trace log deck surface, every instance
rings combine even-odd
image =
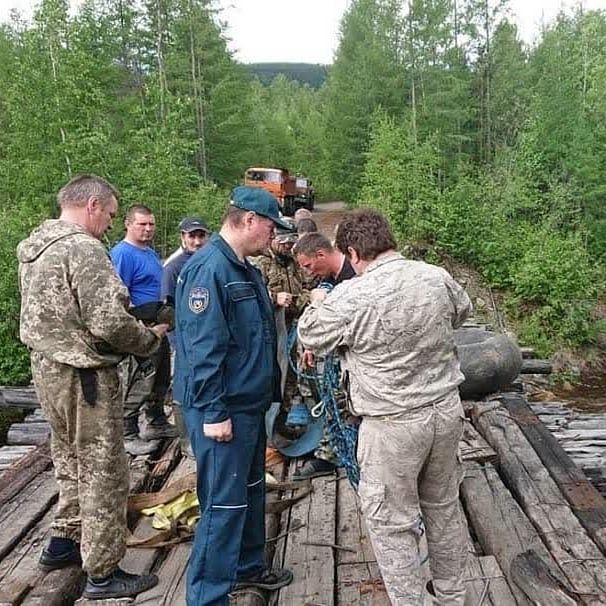
[[[604,529],[606,502],[585,479],[555,439],[551,440],[520,393],[494,396],[482,402],[466,403],[471,418],[466,427],[461,453],[466,471],[460,494],[468,525],[468,561],[465,573],[467,604],[489,606],[529,605],[539,602],[556,606],[573,604],[606,605],[606,569]],[[275,566],[288,566],[296,577],[291,585],[271,595],[252,589],[233,594],[236,606],[388,606],[390,602],[385,591],[355,493],[341,474],[314,479],[306,497],[287,484],[282,492],[268,491],[268,503],[290,498],[295,502],[287,507],[267,508],[267,555]],[[22,458],[0,473],[0,606],[117,606],[122,604],[178,606],[184,605],[186,572],[191,542],[155,548],[130,548],[122,565],[129,571],[158,573],[160,585],[134,600],[88,601],[80,597],[84,578],[77,567],[44,574],[35,567],[41,548],[47,540],[58,493],[46,445],[21,450]],[[131,467],[132,492],[150,491],[172,484],[193,471],[193,462],[181,458],[175,441],[150,457],[134,460]],[[140,540],[155,534],[148,517],[131,519],[132,535]],[[274,466],[271,470],[278,481],[287,482],[298,462]]]

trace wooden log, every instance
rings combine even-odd
[[[551,374],[553,370],[553,366],[551,362],[546,360],[530,359],[523,359],[522,366],[520,372],[522,374]]]
[[[528,605],[533,604],[515,584],[510,569],[510,563],[517,556],[532,548],[551,570],[556,577],[565,578],[530,521],[503,483],[492,465],[481,466],[473,463],[466,465],[464,479],[461,486],[461,495],[475,535],[484,553],[494,556],[509,583],[519,605]],[[534,579],[529,579],[530,585]]]
[[[470,533],[469,521],[464,515],[463,520],[465,527],[465,535],[467,547],[467,556],[463,582],[466,590],[465,604],[489,606],[518,606],[505,577],[498,564],[493,556],[480,556],[476,549],[476,544]]]
[[[22,603],[22,606],[64,606],[67,604],[71,604],[81,595],[86,579],[84,572],[79,567],[71,567],[61,570],[55,570],[45,575],[27,595]]]
[[[492,462],[496,461],[496,453],[478,432],[468,420],[465,420],[463,435],[459,445],[459,455],[463,461]]]
[[[41,580],[45,573],[38,568],[38,562],[42,546],[46,544],[55,512],[51,509],[10,552],[7,556],[0,561],[0,606],[11,606],[21,603],[29,591]]]
[[[574,463],[555,438],[536,417],[523,397],[511,395],[507,395],[500,398],[512,417],[518,424],[521,431],[531,445],[570,505],[571,508],[589,535],[603,552],[606,553],[606,502],[583,473]]]
[[[578,603],[576,598],[581,596],[576,595],[559,579],[553,576],[552,571],[538,555],[533,550],[529,550],[516,556],[512,561],[510,567],[511,575],[517,587],[521,589],[532,604],[548,604],[552,606],[574,606]]]
[[[0,449],[0,464],[4,469],[8,469],[12,465],[18,462],[22,458],[36,448],[34,445],[21,445],[19,446],[5,446]]]
[[[581,595],[580,604],[606,604],[606,561],[597,546],[589,537],[572,511],[547,470],[506,409],[498,402],[493,401],[478,406],[475,411],[475,424],[499,456],[499,471],[505,482],[549,549],[554,559],[565,575],[573,591]]]
[[[0,408],[5,407],[14,407],[27,409],[39,407],[39,402],[35,390],[33,386],[23,387],[0,386]]]
[[[38,445],[43,444],[48,441],[51,432],[49,423],[15,423],[10,426],[7,435],[7,445],[26,445],[31,444]]]

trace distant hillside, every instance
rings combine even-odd
[[[288,79],[297,81],[302,84],[306,84],[315,89],[319,88],[324,82],[327,76],[327,65],[300,63],[252,63],[246,65],[246,68],[264,84],[267,85],[279,74],[284,74]]]

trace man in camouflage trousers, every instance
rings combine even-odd
[[[357,457],[360,468],[359,494],[370,537],[389,597],[394,606],[423,605],[433,598],[440,605],[464,606],[465,591],[462,579],[466,557],[465,527],[459,505],[459,485],[463,474],[457,451],[465,422],[457,388],[463,380],[456,353],[453,332],[471,312],[471,303],[466,293],[443,268],[404,259],[396,250],[396,242],[386,221],[380,214],[368,208],[349,212],[337,228],[336,246],[348,257],[358,277],[336,286],[330,294],[320,290],[311,291],[311,302],[299,321],[299,336],[305,347],[321,352],[337,351],[349,379],[351,412],[362,418],[358,435]],[[428,593],[420,566],[419,542],[425,526],[432,580]]]
[[[99,240],[110,227],[118,209],[118,193],[107,181],[92,175],[82,175],[73,179],[60,190],[57,201],[61,212],[60,219],[46,221],[18,246],[19,282],[22,298],[20,320],[20,339],[30,348],[32,372],[38,398],[51,427],[51,450],[60,495],[49,543],[42,553],[39,566],[47,571],[81,563],[88,576],[83,596],[94,599],[133,596],[157,584],[156,575],[132,575],[121,570],[118,565],[126,550],[126,505],[129,487],[128,470],[123,440],[123,403],[117,365],[126,353],[148,356],[157,349],[168,327],[164,325],[147,328],[128,313],[128,292],[116,274],[106,250]]]

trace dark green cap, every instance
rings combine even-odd
[[[270,219],[278,226],[285,229],[290,229],[290,226],[280,218],[278,201],[273,195],[264,189],[255,187],[243,186],[238,186],[232,190],[230,198],[230,204],[238,208],[254,212],[259,215]]]

